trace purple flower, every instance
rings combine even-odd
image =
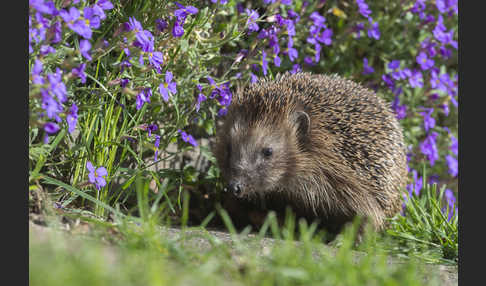
[[[157,160],[158,153],[158,149],[160,144],[160,137],[159,135],[155,135],[155,140],[154,144],[155,152],[154,157],[154,161]]]
[[[443,74],[439,76],[438,77],[437,71],[433,70],[432,69],[431,74],[430,83],[432,88],[441,90],[441,91],[449,93],[449,87],[453,84],[448,74]]]
[[[60,42],[62,38],[62,34],[61,23],[59,22],[55,22],[50,26],[49,31],[51,34],[52,32],[53,39],[52,37],[51,43],[56,43]]]
[[[259,30],[259,27],[257,23],[256,25],[256,20],[258,19],[259,15],[255,10],[251,10],[247,8],[246,11],[247,16],[248,14],[247,26],[248,24],[248,30],[251,32],[255,32]]]
[[[419,71],[414,69],[410,76],[408,80],[409,82],[411,87],[415,88],[417,87],[422,88],[424,83],[422,73]]]
[[[193,139],[192,135],[187,134],[185,131],[181,131],[179,128],[178,132],[180,133],[181,137],[184,142],[188,142],[189,143],[195,147],[199,145],[198,144],[194,138]]]
[[[454,41],[453,38],[454,31],[451,29],[448,33],[446,28],[443,24],[443,19],[442,15],[439,15],[436,27],[434,28],[433,33],[434,37],[441,43],[445,45],[449,44],[455,48],[456,50],[458,47],[457,41]]]
[[[31,39],[31,40],[35,40],[36,43],[40,43],[46,39],[46,35],[49,28],[49,20],[43,17],[41,13],[37,12],[35,15],[36,22],[37,22],[35,26],[33,26],[30,22],[29,29],[29,35]]]
[[[94,14],[91,8],[87,7],[84,10],[84,17],[80,17],[80,13],[78,9],[74,7],[70,7],[69,11],[63,10],[60,11],[60,15],[65,22],[66,22],[68,27],[76,33],[86,39],[90,39],[92,35],[91,27],[98,28],[100,24],[99,17]]]
[[[67,23],[68,27],[72,29],[73,31],[72,25],[74,25],[74,22],[78,20],[80,18],[80,14],[79,10],[75,7],[69,7],[71,8],[67,11],[65,10],[61,10],[59,13],[59,14],[64,21],[65,22]]]
[[[172,35],[177,38],[177,37],[181,37],[184,33],[183,24],[178,20],[176,20],[173,27],[172,31]]]
[[[358,3],[359,13],[362,15],[366,18],[368,18],[371,13],[371,10],[369,10],[368,6],[365,2],[364,0],[356,0],[357,5]]]
[[[239,14],[240,12],[240,14],[244,13],[244,7],[243,3],[239,2],[236,4],[236,8]]]
[[[101,166],[100,167],[96,169],[90,161],[87,161],[87,162],[86,166],[89,172],[88,176],[89,180],[90,183],[95,184],[96,188],[99,190],[106,185],[106,181],[104,177],[108,175],[108,173],[105,167]]]
[[[446,155],[446,161],[448,166],[448,170],[449,174],[453,177],[456,177],[458,173],[458,163],[457,159],[450,155]]]
[[[396,94],[394,95],[399,96],[403,91],[402,87],[400,86],[396,87],[395,86],[392,90],[393,94]]]
[[[50,85],[49,86],[50,91],[55,95],[57,96],[58,100],[62,103],[66,101],[67,99],[67,92],[65,84],[62,81],[62,71],[58,68],[57,68],[55,73],[51,73],[47,75],[48,80]]]
[[[290,39],[291,37],[296,35],[294,21],[290,20],[285,20],[285,24],[287,25],[287,33],[289,37]]]
[[[426,0],[417,0],[411,10],[411,12],[419,14],[420,19],[424,19],[425,17],[425,13],[422,11],[424,11],[426,6],[425,1]]]
[[[428,54],[428,56],[433,57],[437,54],[435,53],[437,53],[435,48],[437,44],[435,41],[431,41],[428,37],[422,41],[421,44],[421,49],[425,50]],[[418,61],[416,62],[420,64]]]
[[[406,76],[406,75],[405,71],[399,70],[400,65],[400,61],[398,60],[393,60],[388,64],[388,68],[392,70],[391,75],[392,78],[396,80],[404,79]],[[409,74],[409,70],[407,70],[408,72]]]
[[[302,71],[302,69],[300,65],[298,64],[294,64],[291,71],[289,72],[292,74],[294,74]]]
[[[179,19],[184,19],[190,14],[196,14],[198,13],[198,9],[196,7],[192,6],[184,6],[180,4],[177,2],[174,3],[180,8],[174,11],[174,15]]]
[[[199,111],[201,102],[205,101],[207,98],[202,92],[202,87],[199,83],[197,86],[198,90],[199,88],[199,93],[197,98],[196,107],[196,112],[198,112]]]
[[[388,68],[392,70],[395,70],[399,68],[400,66],[400,61],[398,60],[394,60],[392,61],[388,64]]]
[[[133,17],[129,17],[129,22],[126,22],[125,25],[125,30],[128,31],[132,31],[132,30],[136,33],[143,31],[143,28],[140,22],[138,21]]]
[[[224,107],[222,108],[218,111],[218,116],[223,116],[227,114],[227,108]]]
[[[418,196],[420,195],[420,191],[422,188],[423,183],[423,179],[422,177],[418,177],[417,172],[416,170],[412,170],[413,181],[412,183],[407,185],[406,189],[408,190],[410,197],[411,197],[414,192],[416,196]]]
[[[458,141],[451,133],[450,135],[451,143],[449,148],[457,157],[458,153]]]
[[[85,7],[83,11],[84,12],[83,17],[84,15],[85,24],[90,28],[98,29],[100,26],[100,21],[101,23],[100,17],[95,11],[93,8],[89,7]]]
[[[109,10],[115,7],[113,5],[109,0],[100,0],[94,5],[97,5],[103,9],[104,10]]]
[[[266,53],[263,49],[262,52],[262,66],[263,74],[266,75],[267,73],[268,63],[266,57]]]
[[[325,27],[325,21],[326,21],[325,17],[321,16],[318,12],[315,11],[310,14],[309,19],[313,20],[313,25],[316,27],[313,29],[317,29]]]
[[[43,62],[38,59],[36,59],[33,66],[32,71],[32,82],[35,84],[42,84],[44,83],[44,79],[43,78],[40,74],[42,72],[43,68]]]
[[[450,111],[449,109],[449,105],[448,103],[444,103],[439,106],[442,108],[442,109],[445,115],[448,116]]]
[[[81,55],[87,59],[89,61],[93,60],[92,59],[91,54],[90,56],[89,52],[91,48],[91,45],[89,41],[84,39],[83,38],[80,42],[79,47]]]
[[[431,127],[432,129],[435,125],[435,120],[431,115],[434,110],[433,108],[425,108],[425,112],[419,112],[420,115],[423,116],[424,120],[424,128],[427,133]]]
[[[232,94],[229,88],[229,82],[226,82],[228,83],[223,84],[220,89],[220,97],[218,98],[218,102],[223,106],[229,106],[231,102],[232,96]]]
[[[156,51],[154,52],[149,52],[148,55],[149,63],[153,66],[154,66],[158,73],[161,73],[161,67],[159,66],[163,64],[163,54],[160,52]]]
[[[358,38],[358,40],[361,36],[361,31],[364,30],[364,23],[358,23],[353,29],[353,30],[356,34],[356,38]]]
[[[400,105],[399,95],[396,95],[392,104],[392,109],[395,111],[397,119],[400,120],[406,117],[407,106],[405,105]]]
[[[371,17],[368,18],[371,27],[367,32],[369,38],[373,38],[377,40],[379,40],[381,34],[380,34],[378,22],[373,22]]]
[[[212,78],[208,76],[207,78],[209,82],[212,89],[210,94],[209,97],[209,98],[213,99],[214,98],[221,93],[221,88],[217,86],[215,82]]]
[[[157,130],[158,128],[159,127],[155,124],[150,124],[144,129],[148,131],[148,137],[151,137],[152,132]]]
[[[448,215],[448,219],[446,220],[450,221],[452,218],[454,213],[457,213],[456,203],[456,199],[453,193],[450,189],[446,189],[444,193],[445,198],[448,205],[449,210]],[[444,213],[446,212],[446,208],[444,207],[442,210],[443,214]]]
[[[368,65],[368,60],[369,59],[365,58],[363,60],[363,70],[362,74],[366,75],[370,74],[374,72],[374,68]]]
[[[457,6],[457,0],[456,1],[444,0],[436,0],[435,2],[436,6],[440,13],[444,13],[443,14],[449,11],[450,8],[452,8],[453,4],[455,1]]]
[[[169,91],[174,94],[177,92],[176,87],[176,82],[172,81],[173,77],[172,73],[169,71],[166,72],[165,81],[166,79],[165,83],[161,83],[159,86],[159,90],[165,102],[168,102],[169,98]]]
[[[436,144],[436,140],[438,136],[438,132],[431,132],[425,139],[424,141],[419,144],[420,150],[422,154],[426,155],[429,161],[430,161],[430,165],[433,166],[434,165],[436,160],[439,158],[438,151]]]
[[[120,80],[120,86],[123,88],[125,88],[130,81],[129,79],[125,78],[124,78]]]
[[[137,110],[141,109],[145,102],[149,103],[150,102],[150,98],[152,95],[152,93],[151,88],[143,88],[139,93],[136,98],[136,106]]]
[[[454,213],[457,213],[456,203],[456,199],[453,193],[450,189],[446,189],[444,193],[445,198],[448,205],[449,210],[448,217],[448,221],[450,221],[453,216]],[[442,210],[443,214],[444,213],[446,212],[446,208],[444,207]]]
[[[312,57],[310,56],[305,56],[304,59],[304,63],[311,66],[314,66],[315,64]]]
[[[250,72],[250,82],[252,83],[256,83],[258,81],[258,77],[254,74]]]
[[[332,41],[331,36],[332,38],[333,32],[331,29],[325,29],[321,34],[321,35],[317,37],[317,40],[322,43],[328,46],[331,45]]]
[[[453,193],[450,189],[446,189],[444,193],[446,200],[450,208],[453,208],[455,206],[456,200],[456,199]]]
[[[452,89],[454,85],[453,81],[450,78],[449,74],[445,73],[439,77],[439,79],[442,85],[439,85],[439,89],[450,94],[452,94]]]
[[[54,3],[53,1],[35,0],[29,0],[29,6],[30,6],[39,12],[45,14],[53,15],[53,16],[57,15],[58,11],[55,7]]]
[[[387,74],[383,74],[382,77],[382,79],[389,88],[392,89],[394,88],[395,84],[391,76]]]
[[[70,111],[67,115],[66,119],[68,126],[68,132],[71,133],[75,130],[76,124],[77,124],[78,116],[77,111],[78,113],[78,108],[74,102],[70,109]]]
[[[295,48],[291,47],[288,47],[288,55],[291,62],[292,62],[296,59],[298,58],[298,52]]]
[[[280,67],[281,61],[281,59],[277,54],[274,59],[274,65],[278,67]]]
[[[446,59],[450,58],[452,56],[452,52],[451,50],[446,48],[445,46],[441,46],[439,49],[439,51],[443,58]]]
[[[44,126],[44,131],[49,134],[53,134],[57,132],[60,128],[58,124],[51,122],[47,122]]]
[[[54,53],[57,51],[54,48],[48,45],[42,45],[39,50],[40,54],[44,56],[50,53]]]
[[[92,7],[94,14],[98,16],[101,19],[99,20],[104,20],[106,17],[104,10],[109,10],[114,8],[113,4],[110,1],[106,0],[100,0],[92,6]]]
[[[50,119],[56,119],[56,121],[60,121],[60,118],[58,114],[62,111],[62,105],[51,96],[45,89],[41,89],[42,101],[42,107],[46,113],[47,117]]]
[[[123,72],[125,68],[130,67],[133,65],[127,60],[123,60],[120,64],[121,72],[120,70],[121,74]]]
[[[432,88],[435,89],[443,89],[445,88],[441,86],[442,84],[436,70],[432,69],[430,76],[431,74],[430,83]]]
[[[133,44],[144,52],[150,52],[154,50],[154,38],[150,31],[144,30],[143,31],[137,32],[135,36],[136,36],[136,39]]]
[[[422,70],[427,70],[432,67],[434,66],[434,60],[428,58],[426,53],[424,52],[420,52],[418,56],[416,58],[417,63],[420,65]]]
[[[83,83],[83,85],[86,81],[86,77],[85,70],[86,64],[84,63],[82,63],[79,67],[75,68],[73,68],[71,72],[72,72],[73,75],[77,76],[81,79],[81,83]]]
[[[167,21],[166,21],[162,19],[157,19],[155,20],[157,31],[158,29],[161,33],[162,32],[166,29],[168,28],[168,24]]]
[[[220,4],[226,4],[228,0],[211,0],[212,3],[217,3],[219,1]]]

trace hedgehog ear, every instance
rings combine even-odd
[[[299,139],[300,142],[304,141],[307,137],[309,133],[310,129],[310,118],[308,114],[304,111],[295,111],[293,115],[293,121],[294,121],[296,125],[297,135]]]

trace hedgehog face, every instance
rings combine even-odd
[[[221,169],[223,177],[226,181],[228,189],[238,197],[247,197],[277,189],[285,181],[293,162],[289,161],[288,146],[288,140],[286,135],[281,128],[274,127],[270,128],[258,123],[250,126],[241,121],[235,121],[229,126],[227,134],[220,144],[224,155],[220,160]]]

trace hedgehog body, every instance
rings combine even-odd
[[[407,175],[405,148],[401,128],[395,116],[385,101],[378,97],[371,91],[354,82],[335,75],[317,75],[309,73],[287,73],[270,80],[264,79],[237,92],[221,127],[218,131],[215,153],[223,177],[230,189],[240,200],[264,203],[268,209],[288,205],[300,216],[318,220],[331,229],[339,229],[356,216],[366,217],[374,226],[376,230],[381,230],[386,224],[386,219],[398,213],[402,203],[401,190],[405,189]]]

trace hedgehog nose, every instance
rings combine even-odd
[[[239,182],[235,181],[231,182],[230,183],[228,186],[228,189],[233,193],[236,195],[238,195],[241,191],[241,184]]]

